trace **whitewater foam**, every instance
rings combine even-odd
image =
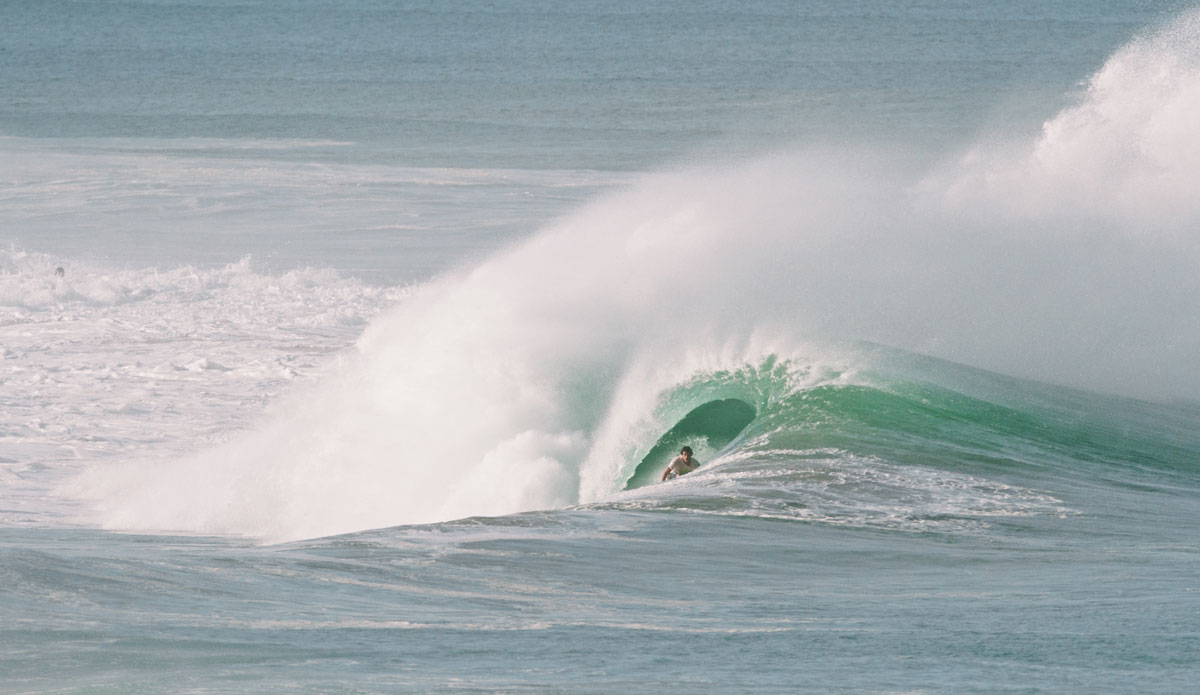
[[[907,532],[985,533],[995,520],[1014,517],[1046,516],[1060,519],[1080,513],[1048,493],[965,474],[892,463],[877,457],[857,455],[838,449],[794,450],[772,448],[767,435],[737,451],[727,453],[706,464],[698,471],[664,485],[619,493],[598,506],[630,510],[679,509],[706,515],[750,517]]]
[[[11,484],[4,495],[21,519],[61,518],[59,506],[46,499],[45,487],[86,466],[104,467],[121,460],[155,461],[224,439],[262,418],[263,406],[288,385],[314,378],[381,308],[403,298],[406,288],[378,288],[322,270],[296,270],[280,275],[261,274],[249,259],[222,268],[122,269],[87,260],[54,258],[41,253],[0,249],[0,341],[3,345],[3,403],[7,418],[0,440],[0,464]],[[62,278],[53,273],[59,263],[66,264]]]

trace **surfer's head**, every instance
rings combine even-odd
[[[693,452],[690,446],[683,446],[680,452],[685,458],[689,458],[692,456]]]

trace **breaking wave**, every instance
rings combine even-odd
[[[271,422],[226,444],[180,460],[107,465],[76,481],[73,493],[95,499],[101,523],[109,527],[242,534],[276,540],[618,499],[636,469],[663,434],[704,403],[737,398],[757,412],[743,434],[703,455],[728,461],[767,457],[773,466],[797,459],[790,451],[835,451],[839,465],[872,484],[900,470],[898,493],[875,492],[870,500],[902,518],[906,495],[968,495],[952,515],[995,508],[1056,510],[1056,501],[947,470],[955,464],[923,465],[915,452],[966,440],[950,413],[932,421],[945,439],[936,447],[914,430],[875,424],[835,432],[827,427],[829,412],[779,405],[831,393],[851,401],[861,388],[883,400],[894,376],[875,344],[1073,387],[1161,398],[1200,394],[1198,245],[1200,137],[1189,119],[1200,104],[1200,15],[1194,13],[1120,50],[1092,78],[1078,102],[1048,120],[1039,136],[978,147],[932,172],[872,153],[800,148],[738,165],[655,174],[585,207],[508,251],[419,287],[369,325],[337,373],[280,401]],[[935,361],[911,378],[918,382],[943,373],[967,374]],[[978,398],[965,383],[951,382],[944,398]],[[987,438],[1003,435],[1003,425],[975,424]],[[990,455],[1019,460],[1001,441]],[[1004,423],[1010,410],[984,410]],[[906,508],[942,509],[936,500]]]

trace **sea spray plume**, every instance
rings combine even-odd
[[[277,406],[273,422],[223,447],[177,462],[98,472],[87,483],[107,526],[245,534],[278,541],[381,526],[559,506],[578,501],[580,469],[597,426],[614,407],[613,392],[634,361],[677,366],[695,355],[730,368],[761,356],[727,348],[754,327],[770,323],[773,303],[796,307],[790,293],[815,306],[821,301],[804,280],[818,269],[787,245],[783,263],[767,262],[796,224],[857,226],[865,206],[850,204],[859,187],[813,159],[781,158],[721,171],[653,176],[632,191],[595,203],[520,246],[471,269],[429,283],[369,327],[337,375]],[[822,184],[796,189],[766,184],[799,179]]]
[[[1063,204],[1100,205],[1123,217],[1123,222],[1137,229],[1148,224],[1160,229],[1193,223],[1198,219],[1195,203],[1200,197],[1200,86],[1200,9],[1189,12],[1155,34],[1136,40],[1113,56],[1089,82],[1084,102],[1063,112],[1045,124],[1042,137],[1036,144],[1031,162],[1049,178],[1071,182],[1072,186],[1060,194]]]
[[[1040,218],[1097,219],[1121,224],[1121,230],[1160,235],[1188,235],[1194,240],[1200,194],[1200,118],[1200,11],[1199,7],[1120,49],[1088,80],[1076,103],[1045,122],[1039,137],[1030,141],[1020,137],[1003,145],[990,144],[972,149],[960,163],[931,180],[961,206],[1000,206],[1006,214],[1018,213]]]
[[[1018,340],[1000,339],[997,351],[984,346],[975,356],[957,349],[940,354],[1014,373],[1097,389],[1151,397],[1200,397],[1200,315],[1200,131],[1196,126],[1200,105],[1200,9],[1195,9],[1120,49],[1089,79],[1077,102],[1046,121],[1038,137],[982,145],[917,185],[917,205],[967,229],[990,226],[995,230],[980,235],[979,249],[991,247],[992,260],[980,266],[982,272],[1009,276],[1011,288],[998,288],[1002,303],[1023,305],[1025,310],[1006,310],[990,297],[979,306],[1012,318]],[[1000,351],[1019,348],[1007,357]]]
[[[606,460],[621,450],[622,428],[642,422],[671,383],[718,370],[737,370],[774,356],[803,368],[820,361],[853,368],[856,356],[807,347],[831,339],[860,339],[930,352],[1019,373],[1103,387],[1123,380],[1137,387],[1150,383],[1145,355],[1176,327],[1150,321],[1148,336],[1124,336],[1111,354],[1099,349],[1126,318],[1105,313],[1114,286],[1144,302],[1165,291],[1175,270],[1150,283],[1131,272],[1055,274],[1067,257],[1116,264],[1128,246],[1071,247],[1068,235],[1039,235],[989,213],[976,218],[913,201],[904,169],[844,153],[800,153],[725,168],[650,176],[630,190],[605,198],[478,266],[430,282],[369,326],[336,375],[277,406],[272,423],[223,447],[179,462],[100,472],[90,483],[107,526],[246,534],[279,541],[376,527],[561,506],[621,489],[622,467],[637,463]],[[1195,384],[1177,354],[1170,384]]]

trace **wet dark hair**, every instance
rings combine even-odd
[[[694,453],[693,452],[690,446],[683,446],[680,453],[686,453],[690,455]]]

